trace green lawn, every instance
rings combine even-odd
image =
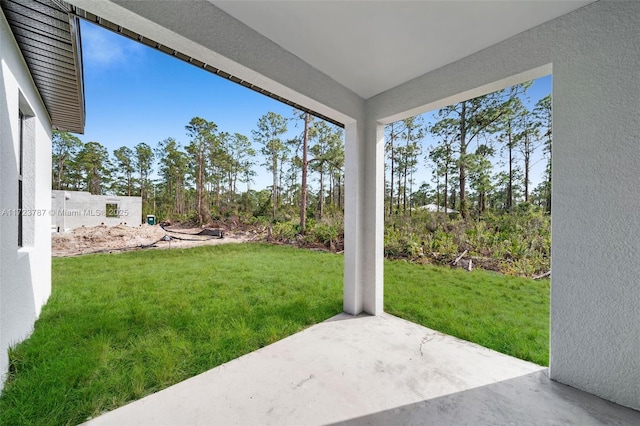
[[[411,264],[397,260],[396,262],[385,262],[385,311],[408,320],[459,338],[470,341],[506,354],[542,365],[548,365],[549,347],[549,280],[534,281],[526,278],[512,277],[479,270],[469,272],[462,270]]]
[[[42,424],[47,425],[75,424],[149,394],[278,340],[342,311],[342,256],[263,244],[230,244],[181,250],[161,250],[53,259],[53,293],[30,338],[11,351],[12,374],[0,398],[0,425]],[[546,365],[548,357],[548,283],[484,273],[428,267],[401,262],[385,262],[385,309],[390,313],[518,357]]]

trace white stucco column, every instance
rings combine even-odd
[[[345,125],[345,208],[344,231],[344,265],[343,308],[346,313],[356,315],[363,310],[361,281],[360,260],[358,254],[360,246],[358,227],[361,208],[358,201],[360,192],[361,174],[360,169],[364,162],[358,160],[358,155],[362,150],[358,141],[363,138],[357,134],[363,132],[355,121]]]
[[[377,315],[383,312],[383,276],[384,200],[384,126],[371,119],[345,125],[345,247],[344,288],[344,312],[355,315],[362,312]]]

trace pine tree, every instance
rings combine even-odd
[[[275,221],[277,214],[277,209],[279,202],[279,187],[281,168],[281,164],[282,158],[286,156],[288,149],[280,138],[287,130],[286,121],[282,116],[273,112],[269,112],[260,118],[257,124],[257,130],[252,131],[254,141],[262,145],[261,152],[265,157],[265,163],[263,163],[272,174],[272,216]]]

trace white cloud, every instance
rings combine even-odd
[[[92,24],[83,22],[81,29],[81,33],[83,50],[83,61],[86,66],[95,66],[101,68],[107,68],[115,66],[121,66],[130,62],[132,58],[135,58],[143,53],[143,46],[122,36]]]

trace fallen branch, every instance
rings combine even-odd
[[[536,280],[548,277],[551,275],[551,271],[547,271],[549,272],[543,273],[543,274],[532,277],[533,280]]]
[[[467,255],[468,250],[464,250],[464,252],[458,257],[454,260],[453,265],[456,265],[465,255],[466,253]]]

